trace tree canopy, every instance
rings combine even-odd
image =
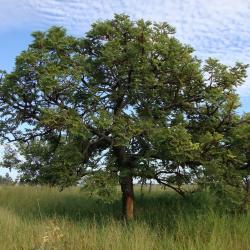
[[[94,23],[84,37],[78,38],[68,35],[63,27],[53,27],[45,32],[36,32],[32,33],[34,40],[17,58],[14,70],[10,73],[2,73],[0,89],[1,136],[10,142],[19,142],[20,150],[27,160],[16,163],[16,167],[22,170],[24,179],[66,185],[72,184],[90,172],[101,169],[120,180],[123,197],[123,210],[127,218],[133,218],[133,177],[152,178],[183,195],[182,184],[200,180],[204,183],[222,183],[227,180],[234,181],[238,187],[244,173],[238,170],[246,160],[245,156],[239,157],[234,142],[230,141],[239,125],[244,123],[245,118],[238,115],[239,99],[235,89],[245,81],[247,65],[237,63],[233,66],[225,66],[215,59],[210,58],[203,63],[193,54],[193,50],[190,46],[183,44],[174,37],[175,29],[166,23],[155,23],[143,20],[133,21],[126,15],[115,15],[113,19]]]

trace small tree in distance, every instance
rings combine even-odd
[[[223,177],[223,173],[234,171],[243,162],[237,162],[226,144],[227,133],[240,122],[240,118],[236,114],[236,110],[239,106],[238,97],[235,91],[236,87],[242,84],[246,76],[246,65],[237,63],[232,67],[228,67],[213,59],[208,59],[202,68],[200,60],[192,55],[193,49],[189,46],[181,44],[173,35],[175,30],[166,23],[154,23],[142,20],[132,21],[125,15],[115,15],[114,19],[94,23],[84,38],[77,38],[67,35],[63,28],[53,27],[46,32],[33,32],[34,41],[16,59],[15,69],[2,77],[0,89],[0,104],[2,137],[8,140],[21,142],[21,149],[29,164],[21,164],[21,169],[35,180],[49,180],[48,175],[56,177],[54,181],[69,184],[78,180],[83,176],[97,169],[102,169],[119,180],[122,192],[123,214],[128,220],[134,217],[134,202],[133,177],[155,178],[159,183],[169,186],[182,195],[181,185],[195,176],[217,183],[217,176]]]
[[[1,176],[0,174],[0,185],[10,185],[14,183],[12,179],[8,173],[6,173],[5,176]]]

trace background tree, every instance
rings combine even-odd
[[[250,118],[249,114],[244,114],[238,122],[238,126],[231,130],[231,132],[228,137],[227,144],[234,156],[234,161],[237,161],[234,165],[237,170],[237,176],[240,181],[239,185],[243,186],[243,194],[242,192],[243,197],[242,201],[240,208],[246,210],[249,204],[250,198],[250,146],[249,142],[250,136]],[[227,180],[231,182],[233,180]]]
[[[30,162],[34,162],[33,167],[38,166],[37,177],[49,174],[49,166],[62,170],[75,181],[88,173],[89,169],[103,169],[113,176],[117,176],[121,185],[123,206],[123,213],[128,220],[133,218],[134,196],[133,177],[153,178],[183,194],[180,186],[192,176],[211,172],[225,167],[225,162],[219,160],[228,156],[225,150],[223,139],[226,132],[236,125],[237,117],[235,111],[239,104],[235,90],[243,81],[246,75],[246,66],[239,63],[232,67],[226,67],[215,60],[209,59],[202,68],[201,63],[192,53],[193,49],[189,46],[181,44],[173,35],[175,30],[166,23],[154,23],[142,20],[132,21],[125,15],[115,15],[114,19],[95,23],[85,37],[79,39],[67,35],[63,28],[53,27],[46,32],[33,32],[34,42],[17,57],[15,69],[1,80],[0,94],[1,130],[3,137],[10,141],[19,141],[23,144]],[[36,152],[40,152],[39,157],[45,168],[35,162]],[[36,150],[36,139],[41,143]],[[56,145],[51,148],[50,143]],[[31,150],[30,157],[27,151]],[[32,147],[28,148],[31,141]]]
[[[14,184],[13,180],[12,179],[8,173],[6,173],[5,176],[0,176],[0,185],[10,185]]]

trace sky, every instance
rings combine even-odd
[[[9,71],[13,68],[16,56],[23,50],[25,50],[32,39],[30,35],[32,31],[41,30],[45,30],[54,25],[62,26],[67,28],[69,34],[82,37],[94,21],[112,18],[114,13],[123,13],[128,14],[134,20],[142,18],[154,21],[165,21],[176,28],[176,37],[184,43],[190,44],[195,49],[195,53],[200,59],[204,60],[209,57],[213,57],[217,58],[224,63],[230,65],[237,61],[250,64],[250,0],[142,0],[0,0],[0,68]],[[241,98],[242,105],[240,112],[250,112],[250,70],[248,70],[249,76],[244,84],[237,90]],[[4,174],[4,170],[0,170],[0,174]],[[12,176],[17,174],[13,171]]]

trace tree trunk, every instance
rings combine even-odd
[[[152,180],[150,180],[149,189],[148,188],[148,193],[151,193],[152,187]]]
[[[125,177],[121,177],[121,182],[120,180],[122,195],[122,203],[123,215],[124,217],[127,221],[132,220],[133,220],[134,216],[134,193],[133,184],[133,180],[132,176],[123,176]]]

